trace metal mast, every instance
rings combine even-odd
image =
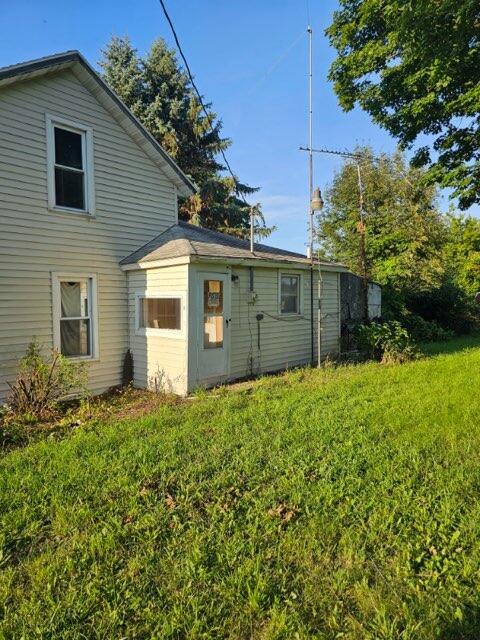
[[[313,32],[310,25],[307,27],[308,41],[309,73],[308,80],[309,108],[308,137],[309,141],[308,150],[309,196],[309,241],[308,252],[310,260],[310,300],[311,322],[311,364],[314,365],[315,358],[314,335],[314,323],[313,319],[314,309],[313,279],[314,260],[313,253],[314,231],[314,212],[312,204],[313,190],[313,100],[312,89],[313,61],[312,48]]]
[[[313,264],[314,219],[314,213],[311,204],[313,193],[313,103],[312,88],[313,66],[312,46],[313,34],[312,27],[308,25],[307,29],[309,45],[309,122],[308,130],[309,139],[308,156],[309,178],[309,252],[312,264]]]

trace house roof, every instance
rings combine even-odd
[[[250,253],[250,242],[236,237],[180,221],[122,260],[121,265],[143,264],[158,261],[187,256],[194,256],[210,258],[257,260],[291,263],[300,263],[308,265],[310,261],[305,255],[257,243],[254,244],[254,253]],[[322,265],[341,268],[343,266],[332,262],[322,261]]]
[[[5,67],[0,68],[0,87],[14,83],[18,81],[52,73],[68,68],[72,70],[79,80],[88,87],[99,101],[120,123],[132,137],[154,162],[159,165],[167,176],[176,185],[180,195],[188,197],[197,191],[196,187],[189,177],[185,175],[175,162],[131,112],[128,108],[79,52],[74,50],[61,53]]]

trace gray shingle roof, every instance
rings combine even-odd
[[[171,226],[171,227],[125,258],[119,264],[124,265],[142,263],[192,255],[204,257],[235,259],[253,259],[303,263],[307,264],[310,262],[305,255],[255,243],[254,248],[254,255],[251,254],[249,241],[240,239],[236,237],[183,222]],[[322,262],[322,264],[336,266],[335,263]]]

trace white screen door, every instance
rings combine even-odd
[[[198,282],[199,317],[198,350],[198,375],[200,380],[212,382],[216,379],[220,381],[228,375],[229,330],[230,316],[230,293],[228,275],[215,273],[198,273]]]

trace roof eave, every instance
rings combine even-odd
[[[272,258],[263,258],[259,257],[245,258],[230,258],[223,256],[206,256],[196,254],[182,256],[175,258],[166,258],[154,260],[140,260],[134,263],[120,264],[122,271],[151,269],[188,263],[208,263],[223,264],[229,266],[260,266],[283,269],[288,268],[307,270],[311,267],[311,263],[292,259],[276,260]],[[315,270],[319,265],[322,271],[341,272],[346,272],[349,270],[343,265],[315,263],[314,268]]]

